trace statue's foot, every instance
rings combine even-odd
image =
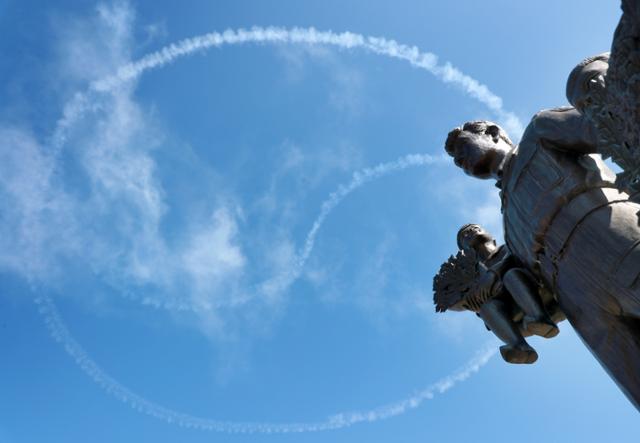
[[[533,334],[546,338],[551,338],[557,336],[559,333],[559,329],[555,323],[551,319],[547,317],[536,318],[528,316],[524,316],[523,323],[524,329]]]
[[[526,343],[515,345],[504,345],[500,347],[500,352],[504,360],[509,363],[516,364],[533,364],[538,358],[538,354],[531,346]]]

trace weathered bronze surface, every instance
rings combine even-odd
[[[592,352],[635,406],[640,409],[640,205],[633,199],[640,171],[640,37],[639,24],[640,0],[622,0],[623,15],[615,34],[611,57],[603,56],[588,59],[571,72],[567,88],[568,100],[575,106],[542,111],[532,118],[518,146],[514,145],[499,126],[487,121],[470,122],[450,132],[446,142],[446,150],[467,174],[481,179],[496,179],[501,195],[505,243],[510,253],[543,293],[552,293],[562,312]],[[601,161],[598,152],[610,156],[626,170],[619,178]],[[509,289],[510,293],[527,315],[525,303],[517,299],[518,290]],[[534,294],[530,294],[529,301],[536,301]],[[527,330],[525,322],[520,325],[521,330]],[[522,285],[531,284],[524,278]]]

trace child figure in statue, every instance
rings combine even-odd
[[[459,252],[442,265],[440,271],[434,278],[434,300],[437,312],[443,312],[448,309],[456,311],[471,310],[482,318],[486,326],[506,344],[499,349],[503,359],[510,363],[534,363],[538,357],[537,353],[526,341],[522,333],[534,334],[547,338],[555,337],[559,331],[557,326],[548,315],[538,294],[538,285],[527,271],[520,267],[505,245],[497,247],[495,239],[480,226],[475,224],[467,224],[458,231],[457,240]],[[519,309],[525,314],[520,325],[514,321],[514,315]]]

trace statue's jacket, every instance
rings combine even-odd
[[[584,341],[633,402],[640,406],[640,360],[630,357],[640,355],[640,230],[639,223],[640,205],[614,185],[615,175],[597,155],[593,127],[573,108],[561,108],[538,113],[526,129],[519,146],[507,157],[500,183],[505,241],[511,251],[539,280],[547,289],[553,291],[563,312]]]

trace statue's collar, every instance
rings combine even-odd
[[[508,182],[509,178],[511,174],[511,170],[512,160],[515,154],[517,153],[518,147],[516,146],[510,151],[505,155],[505,159],[503,161],[501,169],[502,173],[500,177],[496,182],[495,186],[503,191],[503,184]]]

